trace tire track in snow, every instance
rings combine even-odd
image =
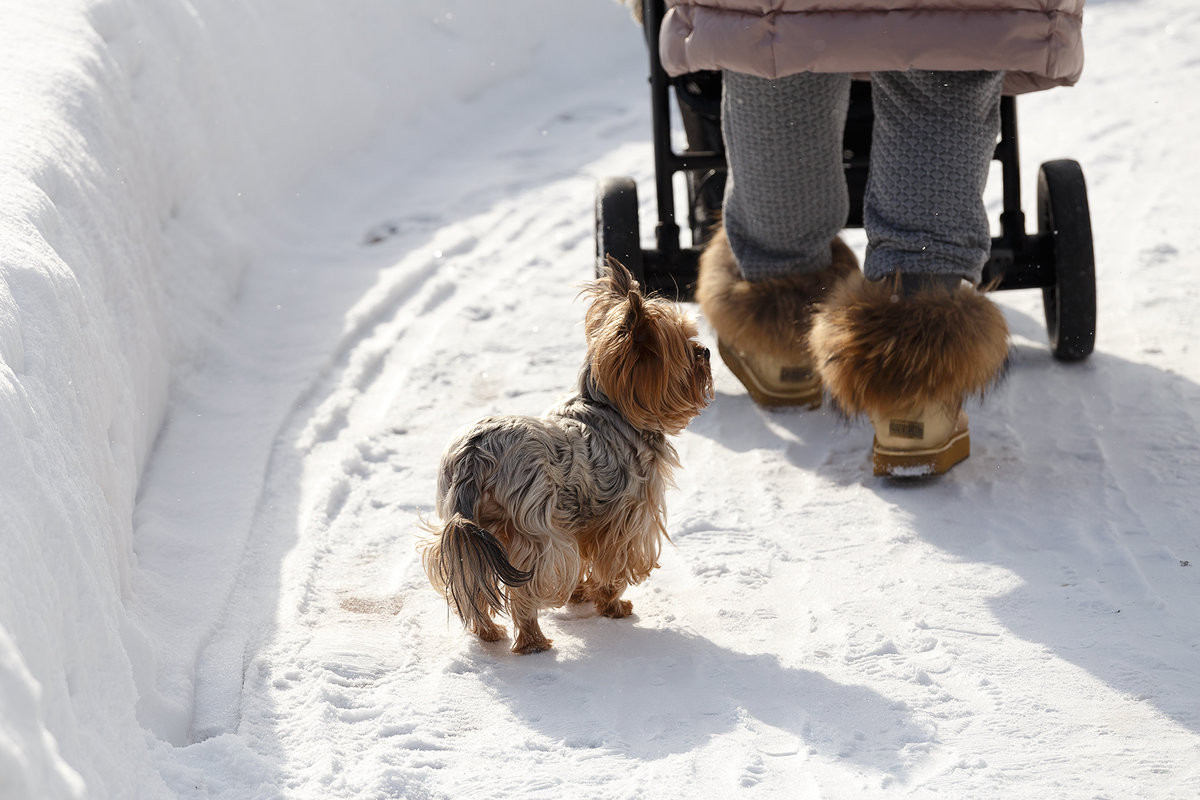
[[[404,729],[403,716],[379,713],[380,705],[357,698],[366,691],[405,694],[391,683],[417,674],[429,683],[429,672],[412,672],[422,656],[395,652],[395,641],[429,639],[422,618],[446,619],[444,607],[425,584],[414,553],[415,512],[431,509],[436,454],[453,427],[482,415],[483,407],[535,413],[574,379],[574,365],[563,375],[561,350],[582,354],[581,304],[574,302],[575,284],[590,269],[590,224],[573,210],[587,207],[591,181],[574,179],[548,191],[564,194],[561,217],[547,219],[542,200],[513,208],[501,206],[479,216],[450,223],[428,240],[440,254],[414,269],[385,270],[375,288],[351,313],[336,351],[314,381],[278,441],[284,465],[275,478],[285,485],[310,472],[314,480],[301,478],[299,536],[284,565],[280,624],[275,642],[252,643],[240,728],[248,732],[264,726],[283,737],[264,749],[282,757],[296,731],[279,724],[279,717],[326,708],[346,731],[363,731],[385,761],[395,742],[380,731]],[[548,356],[511,365],[512,348],[502,345],[514,312],[529,301],[531,287],[558,314],[537,313],[552,336],[544,346]],[[335,666],[352,652],[388,676],[376,685],[343,685]],[[393,776],[439,768],[429,746],[411,742],[414,756],[404,768],[392,763]],[[514,247],[540,272],[519,280],[493,266],[514,260]],[[463,322],[484,329],[475,355],[460,354]],[[498,382],[483,377],[499,356],[505,363]],[[433,634],[437,640],[458,640],[456,624]],[[270,535],[269,514],[255,524],[259,535]],[[329,765],[288,764],[300,774]],[[274,705],[287,696],[294,705],[281,713]],[[282,670],[295,678],[281,682],[268,678]],[[579,342],[565,343],[559,331],[579,335]],[[355,640],[355,648],[339,647],[338,638]],[[420,615],[407,615],[415,594]],[[241,582],[253,583],[252,569]],[[554,282],[549,292],[538,281]]]
[[[346,506],[352,495],[362,504],[367,487],[388,464],[367,465],[353,455],[362,445],[363,431],[355,428],[350,417],[352,412],[378,414],[399,393],[418,398],[417,403],[386,411],[390,417],[367,422],[369,440],[397,455],[396,438],[409,436],[414,422],[419,423],[424,413],[437,413],[448,390],[438,383],[445,377],[437,363],[449,360],[440,342],[456,340],[451,331],[463,317],[490,318],[490,313],[480,313],[488,301],[488,290],[472,281],[475,264],[497,258],[497,250],[482,245],[477,235],[461,235],[457,228],[483,224],[469,221],[452,226],[452,235],[460,237],[453,249],[439,250],[436,259],[441,274],[431,275],[419,291],[383,289],[383,301],[372,304],[366,314],[353,313],[355,334],[345,339],[340,357],[342,367],[336,377],[327,378],[319,393],[327,398],[307,422],[300,438],[300,449],[306,453],[324,445],[351,453],[343,461],[343,470],[328,490],[331,503],[315,497],[312,506],[325,512],[310,524],[327,531],[343,511],[353,515],[359,508]],[[317,549],[313,554],[304,584],[307,596],[317,595],[331,550]],[[391,426],[391,415],[404,419],[406,427]],[[433,497],[417,510],[429,511]],[[309,611],[307,603],[298,609],[302,615]],[[362,324],[364,318],[376,321],[373,326]]]

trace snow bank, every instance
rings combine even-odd
[[[221,328],[256,257],[256,238],[284,196],[314,167],[344,155],[390,126],[418,120],[434,101],[469,97],[529,67],[540,45],[569,20],[568,4],[526,1],[484,6],[459,0],[367,0],[334,4],[315,0],[193,1],[67,0],[7,4],[0,33],[0,541],[0,798],[159,796],[168,792],[150,758],[157,739],[185,732],[190,711],[186,673],[164,691],[159,666],[163,644],[128,613],[140,564],[134,521],[140,478],[161,428],[172,381],[192,368]]]

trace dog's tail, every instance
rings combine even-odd
[[[434,528],[435,537],[428,541],[422,552],[422,562],[431,583],[450,603],[468,627],[479,630],[489,626],[492,615],[507,611],[507,602],[502,586],[517,587],[525,585],[533,579],[535,573],[518,569],[510,563],[504,545],[491,533],[461,514],[455,514],[439,528]]]

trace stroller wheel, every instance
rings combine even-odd
[[[1051,349],[1055,358],[1062,361],[1084,360],[1093,351],[1096,323],[1096,294],[1093,244],[1086,184],[1079,164],[1072,160],[1056,160],[1042,164],[1038,175],[1037,198],[1039,233],[1051,237],[1055,272],[1055,285],[1043,289],[1045,315]]]
[[[645,268],[641,245],[636,181],[628,177],[612,177],[601,180],[597,185],[595,207],[596,276],[600,277],[606,257],[611,256],[625,266],[639,283],[645,284]]]

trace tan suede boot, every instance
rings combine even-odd
[[[954,289],[933,287],[918,291],[903,292],[897,279],[872,282],[861,280],[844,283],[828,297],[814,319],[810,342],[818,372],[836,405],[850,415],[867,414],[875,430],[874,473],[894,477],[918,477],[943,474],[970,454],[968,422],[961,405],[966,397],[981,394],[999,379],[1008,358],[1008,331],[1002,312],[979,291],[965,283]]]
[[[815,408],[821,405],[823,391],[807,342],[815,307],[834,287],[852,275],[860,275],[853,251],[838,238],[831,243],[833,264],[824,270],[751,282],[742,277],[722,226],[714,235],[700,257],[696,296],[702,311],[718,335],[718,350],[724,362],[742,383],[754,401],[765,407],[806,406]]]

